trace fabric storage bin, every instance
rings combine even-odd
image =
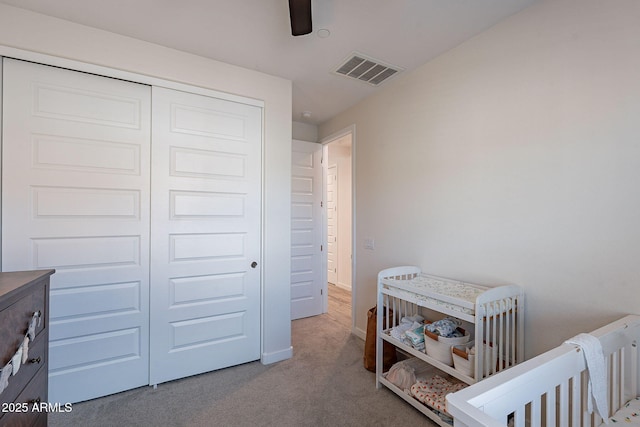
[[[464,374],[473,377],[475,373],[475,354],[479,349],[474,345],[474,341],[470,341],[464,345],[451,346],[451,351],[454,368]],[[484,371],[483,376],[488,376],[496,371],[497,363],[497,350],[491,343],[489,344],[484,343],[482,347],[484,351],[483,363],[484,365]]]
[[[440,336],[425,329],[425,351],[427,355],[449,366],[453,366],[453,361],[451,351],[451,347],[455,345],[460,345],[469,342],[470,338],[469,332],[461,328],[457,328],[464,336],[448,338]]]
[[[474,371],[475,356],[473,354],[469,354],[469,350],[474,346],[474,342],[470,340],[470,342],[464,345],[460,345],[452,346],[451,349],[453,364],[454,368],[459,371],[465,375],[473,377]]]

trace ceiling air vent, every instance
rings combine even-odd
[[[365,82],[375,86],[379,85],[394,75],[403,70],[399,67],[392,66],[358,53],[355,53],[345,60],[335,71],[338,74]]]

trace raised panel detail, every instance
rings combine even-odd
[[[172,104],[171,108],[172,124],[171,130],[172,132],[239,140],[243,142],[246,138],[245,132],[246,124],[245,117],[215,110]]]
[[[292,177],[292,193],[300,195],[313,195],[313,179],[306,177]]]
[[[244,312],[237,312],[220,315],[175,322],[171,323],[173,335],[173,347],[171,351],[189,349],[198,346],[217,344],[223,341],[242,338],[244,337]]]
[[[170,291],[171,293],[170,306],[207,303],[232,298],[237,298],[245,295],[245,273],[211,275],[194,277],[176,278],[170,280]]]
[[[307,168],[312,169],[313,167],[313,153],[309,152],[293,151],[292,154],[292,164],[297,167],[303,168]]]
[[[292,262],[291,269],[292,273],[298,273],[311,271],[313,268],[313,259],[311,255],[305,255],[303,256],[298,256],[292,257]]]
[[[109,94],[67,87],[48,85],[37,83],[34,87],[34,115],[42,117],[118,127],[140,129],[140,116],[141,104],[139,99],[117,96]]]
[[[238,179],[246,177],[246,167],[245,156],[241,155],[235,155],[212,151],[178,148],[172,147],[170,155],[171,157],[171,176],[196,177],[213,179],[228,178]]]
[[[38,187],[32,187],[34,218],[49,218],[53,217],[62,218],[105,218],[140,219],[140,191],[113,190],[90,188]]]
[[[139,327],[128,329],[52,341],[50,345],[49,361],[50,375],[54,376],[73,371],[91,369],[103,365],[113,364],[140,357],[141,347]]]
[[[291,299],[294,301],[311,298],[313,297],[312,292],[314,288],[313,285],[313,281],[306,281],[302,282],[297,282],[291,285]]]
[[[50,293],[51,318],[52,326],[57,321],[82,320],[82,318],[109,315],[127,314],[140,311],[140,282],[132,282],[128,283],[118,283],[59,289],[52,289]]]
[[[175,262],[180,261],[201,260],[208,259],[223,258],[242,257],[245,253],[245,233],[216,233],[214,234],[175,234],[170,236],[171,248],[171,261]]]
[[[292,203],[292,219],[298,221],[303,220],[307,220],[311,221],[313,217],[313,207],[311,203]]]
[[[92,237],[70,238],[45,238],[32,240],[33,265],[37,268],[53,268],[59,269],[74,268],[94,268],[130,265],[138,265],[140,260],[140,236],[117,236],[115,237]]]
[[[33,167],[38,168],[55,169],[79,172],[90,172],[114,174],[125,174],[140,175],[140,146],[135,144],[66,137],[35,134],[33,138]]]
[[[230,194],[207,192],[198,192],[170,191],[170,204],[171,208],[170,218],[175,220],[180,219],[194,219],[199,218],[210,219],[224,217],[243,217],[245,214],[245,195],[237,194]]]
[[[292,236],[291,253],[292,257],[314,254],[318,252],[320,248],[316,244],[314,240],[314,231],[311,229],[293,229],[292,232]]]
[[[310,246],[314,242],[313,229],[297,229],[292,231],[292,239],[291,237],[293,247]]]

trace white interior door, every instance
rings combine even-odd
[[[260,283],[261,160],[262,110],[258,107],[161,88],[153,87],[152,213],[151,270],[151,350],[150,383],[154,384],[250,361],[260,359]]]
[[[9,59],[4,59],[3,159],[2,172],[2,267],[4,271],[32,269],[56,268],[51,280],[50,309],[49,398],[51,402],[76,402],[148,384],[149,260],[149,205],[150,87],[108,78]]]
[[[338,284],[337,270],[338,262],[338,253],[337,236],[338,228],[337,205],[338,200],[337,195],[338,188],[337,185],[337,166],[329,166],[327,174],[327,279],[329,283]]]
[[[291,271],[291,312],[292,320],[317,315],[323,313],[323,300],[324,278],[321,246],[322,242],[322,163],[322,145],[315,143],[293,140],[292,145],[292,205],[291,222],[292,226]]]

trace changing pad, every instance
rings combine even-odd
[[[476,298],[488,289],[488,288],[457,281],[443,279],[423,274],[421,274],[410,280],[385,279],[384,283],[398,293],[400,297],[406,297],[432,304],[447,308],[447,309],[473,315],[474,311]]]

